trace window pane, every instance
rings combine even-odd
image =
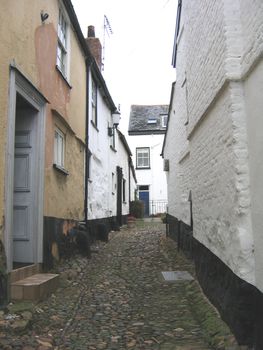
[[[54,163],[59,166],[64,167],[64,135],[61,131],[57,130],[55,130],[54,149]]]
[[[145,168],[150,166],[149,157],[149,149],[147,148],[142,148],[140,149],[136,149],[137,157],[137,167]]]
[[[57,55],[57,65],[63,74],[66,75],[66,60],[67,50],[66,52],[67,44],[67,23],[64,16],[63,17],[63,13],[60,9],[59,14],[58,32],[58,36]]]

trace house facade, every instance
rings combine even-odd
[[[172,88],[167,133],[164,142],[162,154],[169,167],[167,172],[168,188],[168,209],[169,235],[175,237],[182,248],[189,249],[194,258],[198,278],[206,294],[215,305],[234,332],[240,344],[254,346],[255,350],[263,347],[262,331],[263,289],[262,258],[263,242],[260,221],[262,214],[262,187],[259,182],[263,169],[260,155],[262,150],[261,133],[262,125],[262,76],[263,31],[261,23],[263,8],[257,1],[247,2],[237,0],[231,2],[224,0],[208,2],[184,0],[178,2],[178,8],[173,63],[176,68],[176,80]]]
[[[84,179],[86,100],[86,58],[87,54],[73,8],[70,1],[20,2],[10,1],[3,4],[3,14],[1,21],[1,56],[0,60],[1,78],[1,114],[1,161],[0,204],[1,230],[0,234],[3,271],[8,273],[21,264],[34,264],[43,263],[51,256],[59,257],[60,253],[58,243],[64,236],[71,225],[83,218],[84,208]]]
[[[88,125],[89,143],[88,176],[88,187],[87,214],[88,224],[92,231],[96,231],[99,228],[108,231],[121,225],[126,222],[126,218],[129,213],[129,191],[134,184],[132,170],[131,152],[124,136],[118,129],[120,114],[115,105],[111,97],[101,73],[101,53],[102,48],[99,39],[95,37],[95,29],[91,25],[88,30],[88,34],[87,43],[97,62],[90,66],[89,97],[91,102],[89,105],[89,121]]]
[[[11,275],[20,266],[36,266],[37,270],[41,268],[48,269],[53,266],[54,261],[71,254],[75,246],[80,223],[89,228],[93,228],[94,220],[105,219],[116,222],[118,204],[109,190],[112,185],[112,173],[117,177],[117,169],[122,170],[121,195],[120,225],[124,222],[129,209],[129,203],[124,195],[129,188],[130,171],[132,163],[127,167],[131,156],[128,148],[123,147],[124,141],[120,140],[117,128],[119,113],[109,93],[101,73],[98,53],[93,49],[99,47],[90,27],[92,46],[83,36],[73,7],[70,0],[46,1],[10,1],[3,4],[0,35],[1,43],[0,72],[1,76],[0,97],[0,273],[0,303],[8,298]],[[120,146],[121,157],[117,151],[118,142]],[[112,229],[109,224],[107,230]]]
[[[136,168],[138,198],[144,202],[144,212],[145,216],[160,214],[166,212],[167,198],[167,187],[165,174],[163,170],[163,162],[160,156],[166,127],[168,109],[168,105],[131,105],[128,134]]]

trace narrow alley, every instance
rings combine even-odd
[[[189,278],[194,275],[193,265],[177,249],[174,241],[166,237],[164,224],[149,219],[148,223],[138,220],[134,228],[123,227],[120,232],[110,232],[109,243],[97,242],[92,246],[92,258],[88,259],[80,256],[75,257],[58,265],[55,272],[60,273],[60,287],[50,298],[35,305],[28,303],[11,304],[7,313],[1,313],[0,349],[42,350],[49,349],[85,349],[94,350],[105,349],[109,350],[118,349],[200,350],[217,349],[238,349],[229,330],[203,296],[196,281]],[[190,275],[184,274],[190,279],[174,281],[164,281],[163,271],[186,271]]]

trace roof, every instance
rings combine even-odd
[[[132,156],[132,153],[125,137],[119,129],[117,129],[117,132],[122,143],[126,151],[129,156]]]
[[[162,126],[162,115],[168,115],[168,111],[169,107],[168,105],[131,105],[128,135],[161,134],[165,134],[167,128]]]

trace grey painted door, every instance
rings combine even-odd
[[[18,107],[16,111],[15,149],[14,162],[14,195],[13,218],[13,262],[31,263],[34,262],[35,244],[34,234],[36,234],[36,220],[34,217],[34,199],[35,191],[34,186],[35,182],[34,179],[35,143],[35,131],[34,133],[35,111],[31,108],[25,107],[21,108]]]

